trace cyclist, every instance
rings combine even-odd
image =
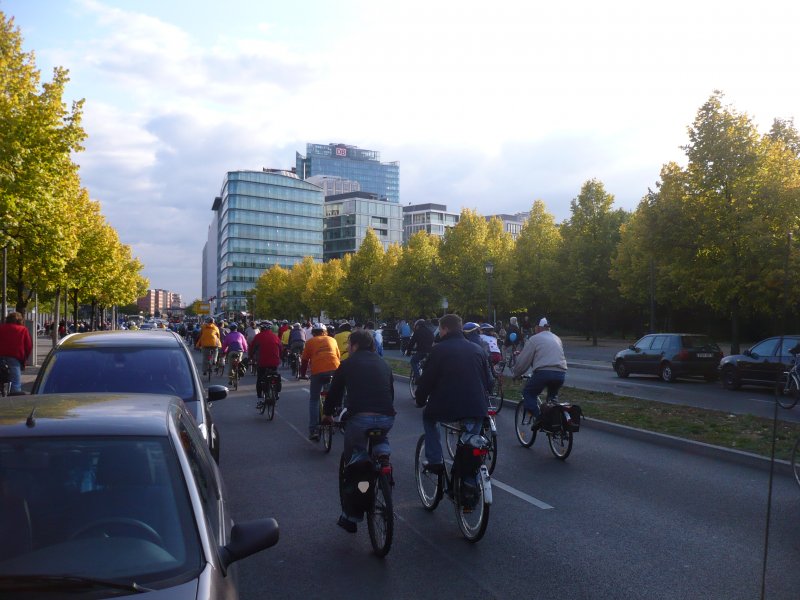
[[[262,386],[262,382],[269,373],[277,373],[277,369],[280,363],[281,348],[282,344],[272,330],[268,323],[261,323],[260,332],[256,335],[250,348],[249,353],[251,360],[255,357],[257,368],[256,390],[258,398],[262,398],[264,394]],[[281,384],[279,382],[277,391],[280,392],[281,388]]]
[[[522,342],[522,336],[521,331],[518,325],[517,317],[510,317],[510,323],[507,329],[504,344],[505,348],[510,349],[510,352],[517,352],[517,348]]]
[[[201,328],[195,346],[203,350],[203,357],[204,361],[203,366],[203,375],[207,374],[207,369],[213,368],[213,366],[216,362],[217,358],[218,350],[221,346],[220,333],[212,317],[207,317],[205,322]],[[210,358],[207,362],[205,359],[208,352]]]
[[[409,341],[406,352],[407,355],[411,355],[410,363],[415,374],[415,378],[419,378],[420,374],[420,370],[419,365],[422,360],[427,357],[434,343],[434,333],[427,325],[425,319],[420,319],[415,322],[414,328],[414,332]]]
[[[347,461],[346,468],[359,469],[358,463],[368,462],[366,430],[379,428],[388,432],[393,425],[395,412],[394,408],[393,379],[391,368],[376,354],[374,339],[370,332],[363,330],[351,333],[348,342],[349,359],[341,363],[335,372],[323,409],[323,421],[331,423],[335,408],[341,404],[346,390],[347,426],[345,430],[343,454]],[[385,436],[373,444],[373,453],[382,464],[388,464],[391,450],[388,440]],[[346,514],[344,503],[338,525],[353,534],[357,529],[356,523],[363,519],[363,514]]]
[[[426,470],[437,473],[444,472],[444,466],[438,422],[460,421],[468,433],[478,433],[488,412],[488,393],[492,387],[488,375],[488,365],[485,353],[480,347],[466,340],[463,334],[462,321],[458,315],[448,313],[439,320],[440,341],[431,350],[424,371],[420,377],[415,400],[419,408],[424,406],[423,421],[425,437]]]
[[[339,348],[340,354],[340,360],[343,361],[349,356],[348,345],[348,340],[351,334],[351,327],[350,323],[345,321],[339,327],[339,332],[334,337],[335,340]]]
[[[487,344],[489,351],[489,359],[491,364],[495,365],[500,361],[502,357],[499,346],[497,337],[495,333],[494,328],[490,323],[482,323],[480,327],[480,338]]]
[[[254,321],[250,321],[249,326],[245,329],[244,334],[247,340],[248,344],[252,344],[254,338],[259,332],[259,328]]]
[[[243,354],[248,351],[248,343],[246,338],[242,333],[238,331],[238,326],[235,322],[230,324],[230,331],[222,341],[222,351],[223,355],[229,355],[230,361],[229,384],[232,385],[234,376],[234,362],[241,363]]]
[[[4,322],[0,327],[0,360],[3,360],[8,367],[8,380],[11,384],[10,394],[22,394],[22,372],[33,348],[33,343],[27,328],[23,324],[23,315],[18,312],[10,312],[6,317]]]
[[[527,382],[522,392],[525,408],[533,414],[534,418],[533,427],[539,426],[541,413],[537,400],[538,395],[547,387],[548,392],[547,399],[553,399],[564,382],[567,369],[567,364],[561,339],[550,331],[550,326],[546,318],[542,318],[535,328],[535,333],[529,340],[519,355],[512,371],[515,378],[521,377],[530,367],[534,373]]]
[[[331,377],[340,364],[340,353],[336,342],[327,335],[325,326],[315,322],[311,327],[313,337],[306,342],[301,358],[300,376],[305,377],[310,362],[309,413],[309,440],[318,441],[320,437],[319,430],[319,405],[320,393],[324,382]]]

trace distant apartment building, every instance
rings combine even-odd
[[[140,312],[153,316],[157,314],[164,316],[173,311],[182,311],[184,307],[183,304],[181,294],[161,289],[150,289],[144,297],[137,299],[137,306]]]
[[[504,231],[511,234],[512,238],[516,240],[525,221],[528,217],[530,213],[518,213],[513,215],[505,214],[488,215],[484,218],[488,221],[495,217],[501,220]]]
[[[330,176],[358,182],[361,189],[348,191],[362,191],[375,194],[380,198],[385,198],[392,203],[399,203],[399,166],[397,162],[381,162],[379,151],[362,149],[354,146],[339,143],[323,144],[310,144],[306,145],[306,155],[296,154],[296,173],[300,179],[305,180],[317,176]]]
[[[448,212],[446,205],[426,203],[424,204],[410,205],[402,207],[403,215],[403,242],[407,242],[416,232],[423,231],[436,236],[443,237],[446,230],[458,224],[460,214]]]
[[[354,253],[359,249],[369,228],[373,229],[386,251],[391,243],[401,244],[403,240],[402,211],[400,206],[376,195],[361,191],[355,191],[346,193],[326,196],[324,207],[323,236],[323,252],[324,260],[341,257],[348,253]]]
[[[203,299],[217,297],[211,311],[247,311],[250,292],[263,272],[276,265],[289,269],[308,256],[321,263],[323,254],[322,233],[323,209],[323,193],[319,187],[299,178],[291,170],[265,169],[261,171],[229,171],[224,178],[220,195],[215,198],[212,205],[213,216],[203,256],[204,272]]]

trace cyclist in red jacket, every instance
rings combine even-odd
[[[281,347],[281,343],[276,334],[272,331],[270,322],[263,322],[260,326],[260,332],[255,337],[250,348],[249,353],[251,360],[256,356],[257,374],[256,388],[258,399],[263,397],[262,381],[266,378],[268,373],[277,373],[277,369],[280,364]],[[280,391],[280,383],[277,390]]]
[[[8,314],[5,323],[0,325],[0,361],[4,361],[8,368],[8,374],[11,385],[11,393],[22,393],[21,373],[32,350],[32,341],[27,328],[23,326],[23,315],[17,311]]]

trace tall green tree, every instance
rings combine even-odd
[[[627,213],[623,210],[613,208],[614,196],[606,192],[600,181],[594,179],[584,183],[579,194],[571,203],[571,217],[561,228],[563,242],[561,265],[563,275],[561,280],[564,297],[575,314],[580,317],[596,346],[601,317],[611,313],[619,306],[617,284],[610,276],[611,262],[620,238],[620,227],[626,221]]]
[[[352,304],[354,316],[364,319],[372,319],[374,314],[374,308],[379,301],[375,284],[379,279],[384,257],[384,250],[382,244],[372,229],[368,229],[360,247],[357,252],[351,255],[342,290]]]
[[[513,268],[516,273],[516,279],[514,289],[514,302],[516,306],[522,308],[530,314],[551,314],[558,305],[560,296],[557,284],[559,280],[558,273],[560,269],[558,261],[561,244],[561,235],[553,215],[547,212],[545,204],[542,200],[535,200],[531,208],[530,216],[523,225],[513,250]]]
[[[442,292],[439,285],[439,251],[441,239],[426,232],[420,231],[410,237],[393,274],[394,293],[397,294],[399,307],[398,314],[408,318],[429,317],[441,312]]]
[[[68,81],[67,71],[59,67],[54,70],[52,82],[41,83],[33,54],[22,51],[22,38],[12,19],[0,12],[0,112],[0,215],[3,225],[0,229],[0,244],[9,248],[9,283],[16,292],[16,310],[24,311],[33,292],[54,288],[66,264],[76,254],[78,233],[73,226],[71,206],[81,193],[77,168],[70,155],[80,150],[85,134],[81,126],[82,101],[74,102],[69,110],[62,101],[65,86]]]

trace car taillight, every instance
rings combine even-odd
[[[679,360],[688,360],[689,356],[690,356],[688,350],[684,349],[683,349],[681,350],[680,350],[676,357]]]

